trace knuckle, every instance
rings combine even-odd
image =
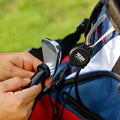
[[[27,110],[23,110],[25,111],[22,111],[20,117],[21,115],[21,120],[25,120],[27,117],[28,119],[29,113]]]
[[[32,73],[27,72],[29,71],[24,71],[24,76],[27,78],[31,78],[32,77]]]
[[[21,53],[24,57],[28,57],[29,56],[29,52],[25,52],[27,51]]]
[[[22,107],[24,104],[24,100],[22,99],[18,99],[20,100],[15,100],[15,108],[18,109],[22,108]]]
[[[14,77],[14,79],[16,79],[18,81],[22,80],[19,78],[21,77]]]
[[[11,76],[14,71],[13,67],[11,66],[6,66],[5,69],[7,72],[5,72]]]
[[[4,90],[6,88],[4,84],[4,82],[0,82],[0,90]]]
[[[18,107],[20,107],[24,105],[24,100],[22,99],[20,99],[18,105]]]
[[[20,77],[14,77],[14,79],[17,83],[20,82],[21,84],[22,81]]]

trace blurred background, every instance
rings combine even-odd
[[[32,47],[37,48],[41,46],[41,40],[44,38],[49,38],[54,40],[57,39],[61,39],[65,37],[67,35],[75,31],[76,27],[77,24],[84,18],[85,18],[89,17],[94,7],[98,1],[99,0],[0,0],[0,52],[19,52],[24,51],[29,48]]]

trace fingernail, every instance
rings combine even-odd
[[[28,78],[24,78],[25,81],[30,82],[30,79]]]

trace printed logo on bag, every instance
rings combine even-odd
[[[85,60],[85,58],[79,53],[78,53],[74,56],[82,62],[86,61]]]

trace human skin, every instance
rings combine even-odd
[[[37,66],[42,63],[42,62],[30,54],[31,53],[25,52],[21,52],[19,53],[0,53],[0,81],[1,81],[14,77],[29,78],[31,78],[36,71],[37,70]]]
[[[28,120],[29,117],[32,111],[33,103],[34,105],[35,98],[41,91],[41,84],[35,85],[33,87],[21,90],[18,90],[23,87],[24,87],[30,83],[30,80],[28,79],[22,79],[18,77],[16,77],[0,82],[0,120]]]
[[[26,89],[21,89],[26,86],[30,83],[30,78],[33,76],[37,69],[37,66],[42,63],[41,61],[31,55],[30,53],[26,52],[22,52],[20,53],[0,53],[0,120],[27,120],[29,117],[32,111],[32,109],[36,96],[40,93],[42,88],[40,83],[31,87]],[[46,86],[50,84],[51,80],[47,79],[49,80],[46,80]]]

